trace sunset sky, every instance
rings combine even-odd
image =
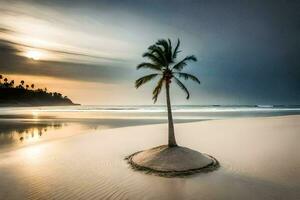
[[[0,74],[16,81],[24,80],[39,87],[46,87],[51,91],[58,91],[71,98],[74,102],[84,104],[152,104],[151,96],[154,83],[137,90],[134,87],[134,80],[148,72],[136,71],[136,65],[144,60],[141,56],[148,46],[161,38],[170,38],[174,41],[180,38],[182,43],[182,56],[193,54],[198,58],[198,62],[191,64],[186,70],[198,76],[202,83],[200,86],[189,82],[185,83],[191,91],[191,99],[186,102],[184,94],[174,85],[172,89],[172,101],[176,104],[300,104],[300,1],[258,1],[252,0],[222,1],[146,0],[142,1],[124,0],[93,0],[83,1],[53,0],[49,1],[35,0],[0,0]],[[163,94],[157,102],[162,105],[165,100]]]

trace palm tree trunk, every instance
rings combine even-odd
[[[166,86],[166,97],[167,103],[168,119],[168,146],[171,147],[176,147],[177,145],[175,137],[174,128],[173,120],[172,115],[170,99],[169,88],[169,81],[167,81]]]

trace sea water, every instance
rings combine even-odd
[[[96,105],[94,106],[73,106],[29,107],[4,107],[0,108],[0,151],[13,149],[41,142],[69,137],[75,135],[92,132],[88,130],[101,130],[114,128],[150,124],[167,123],[167,114],[166,107],[162,105],[132,106],[102,106]],[[244,106],[229,106],[211,105],[207,106],[193,105],[186,106],[180,105],[175,105],[172,107],[174,122],[177,123],[229,118],[254,117],[263,117],[300,114],[300,107],[294,106],[274,106],[266,105]]]

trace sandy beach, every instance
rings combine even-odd
[[[299,145],[300,115],[292,116],[216,120],[176,124],[176,134],[179,145],[212,155],[220,162],[221,167],[217,171],[190,176],[186,178],[166,178],[133,171],[123,158],[134,152],[160,145],[166,143],[166,136],[167,126],[163,124],[139,126],[101,130],[89,130],[89,134],[83,134],[44,143],[28,146],[0,154],[0,199],[138,199],[296,199],[300,199],[300,168]]]

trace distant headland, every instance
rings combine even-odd
[[[61,93],[55,92],[48,92],[46,87],[45,89],[38,88],[36,89],[34,84],[25,84],[24,80],[20,80],[20,84],[16,85],[14,80],[9,80],[1,75],[0,76],[0,107],[9,106],[59,106],[76,105],[80,104],[74,104],[67,96],[63,96]]]

